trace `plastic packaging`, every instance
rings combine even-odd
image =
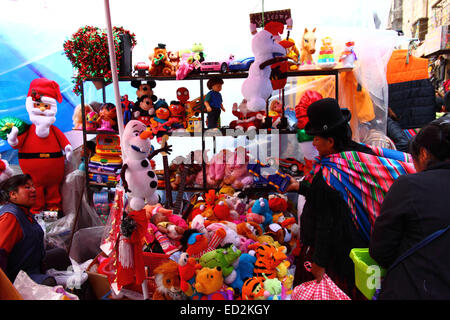
[[[17,276],[13,284],[24,300],[79,300],[78,296],[72,294],[65,291],[63,287],[59,285],[54,287],[43,285],[38,284],[31,279],[24,271],[20,271]]]

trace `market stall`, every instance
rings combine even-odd
[[[287,192],[292,180],[302,181],[312,170],[317,151],[312,146],[312,137],[305,132],[306,110],[310,104],[323,98],[334,98],[342,108],[351,111],[350,127],[355,141],[394,148],[385,134],[388,108],[386,69],[398,36],[394,32],[353,28],[299,27],[294,9],[254,10],[247,15],[249,57],[241,58],[222,51],[223,59],[212,59],[200,43],[196,43],[189,49],[177,49],[175,44],[155,42],[145,56],[136,56],[135,47],[144,36],[114,25],[108,0],[104,0],[106,29],[86,25],[81,27],[64,41],[64,52],[74,70],[73,90],[80,100],[73,112],[73,130],[81,139],[81,147],[74,150],[68,140],[60,143],[66,157],[66,175],[55,183],[62,187],[61,208],[52,208],[47,204],[42,220],[46,233],[47,244],[65,248],[78,268],[82,262],[85,269],[71,272],[91,286],[97,299],[206,300],[285,300],[306,298],[299,293],[308,286],[296,277],[302,252],[299,223],[305,199],[296,192]],[[29,129],[29,123],[17,115],[2,122],[5,139],[13,148],[23,148],[15,139]],[[332,280],[322,282],[332,294],[330,299],[350,299]],[[94,87],[101,92],[101,102],[91,100],[87,92]],[[399,159],[399,175],[408,171],[407,158]],[[30,88],[30,98],[41,103],[37,87]],[[50,212],[64,212],[64,216],[57,217]],[[42,167],[31,171],[46,174]],[[68,292],[64,297],[73,298]]]

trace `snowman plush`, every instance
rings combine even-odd
[[[156,192],[158,184],[158,179],[151,166],[150,160],[160,152],[171,152],[171,146],[166,145],[165,147],[155,150],[152,149],[151,141],[152,133],[146,129],[146,125],[137,120],[132,120],[127,123],[123,133],[121,144],[122,150],[123,164],[121,172],[121,178],[124,189],[128,196],[131,210],[142,210],[146,204],[154,205],[159,201],[158,196]]]
[[[281,39],[279,34],[283,32],[284,25],[281,23],[271,21],[261,30],[253,36],[251,47],[255,58],[254,62],[250,67],[247,79],[242,83],[241,92],[243,96],[247,101],[248,110],[252,112],[264,111],[266,107],[266,100],[272,95],[273,89],[270,78],[271,72],[271,64],[278,62],[276,58],[282,57],[286,55],[286,49],[278,43]],[[251,28],[252,33],[256,33],[256,26],[252,23]]]

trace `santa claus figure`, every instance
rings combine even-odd
[[[18,156],[19,160],[19,164],[23,172],[29,174],[32,178],[36,189],[37,199],[35,206],[31,208],[31,212],[38,213],[43,210],[54,211],[61,211],[61,201],[60,186],[64,177],[64,151],[66,160],[69,160],[72,153],[72,148],[67,138],[58,128],[53,125],[57,111],[57,102],[62,103],[62,98],[58,84],[54,81],[42,78],[31,81],[26,100],[26,108],[32,125],[26,131],[18,135],[18,127],[13,127],[11,131],[7,136],[8,143],[15,149],[19,150]]]
[[[254,112],[250,112],[247,107],[247,101],[244,99],[238,107],[237,103],[233,104],[232,112],[238,119],[231,122],[230,127],[234,129],[239,129],[245,132],[251,130],[255,130],[260,128],[263,119],[265,115],[265,111]]]

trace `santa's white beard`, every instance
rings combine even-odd
[[[56,120],[55,116],[49,115],[39,115],[35,114],[31,113],[29,113],[30,120],[36,127],[36,135],[41,138],[45,138],[48,137],[50,128],[51,126]]]
[[[49,104],[50,108],[46,110],[42,111],[38,108],[34,108],[34,103],[31,97],[27,97],[26,102],[26,109],[28,113],[30,120],[36,127],[36,135],[41,138],[45,138],[48,137],[50,128],[52,124],[56,121],[56,112],[57,114],[56,100],[51,98],[46,97],[42,97],[42,102]]]

